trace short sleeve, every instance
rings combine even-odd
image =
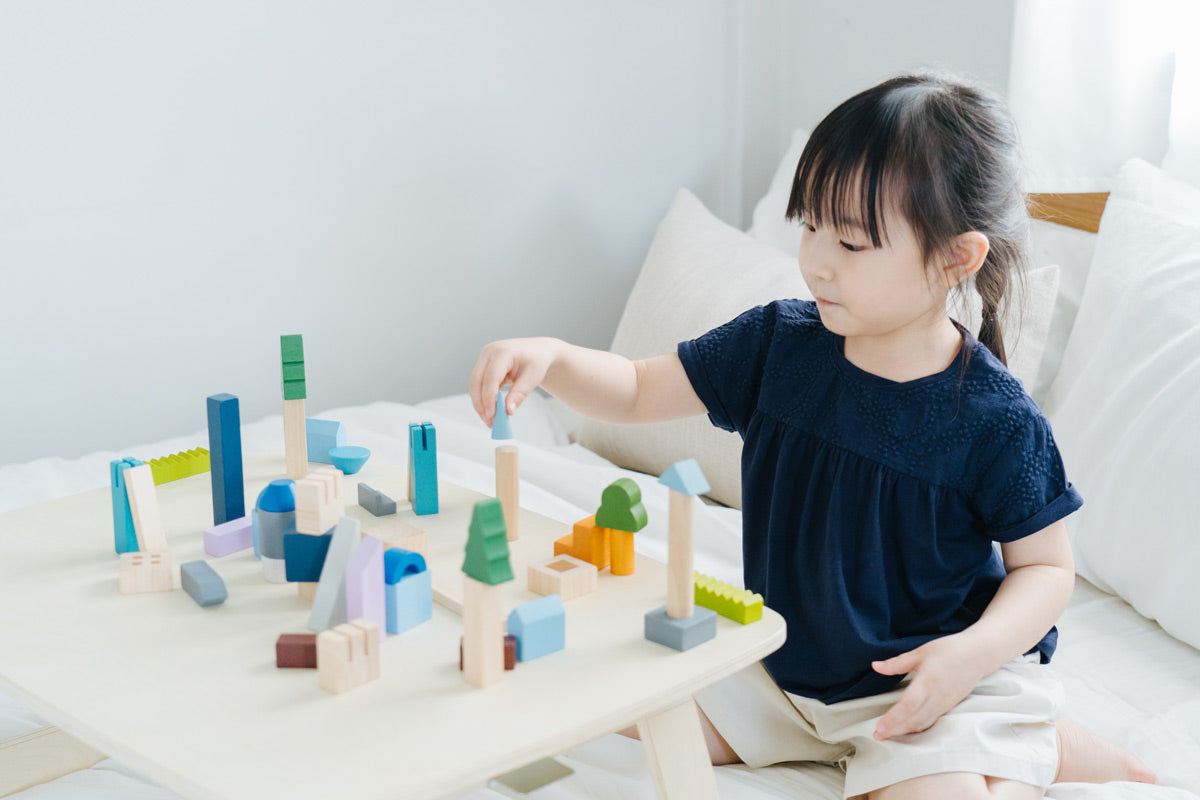
[[[773,304],[750,309],[729,322],[695,339],[682,342],[678,345],[677,352],[694,389],[708,410],[708,416],[714,425],[725,430],[744,433],[757,403],[765,359],[774,326],[776,311]]]
[[[1039,531],[1079,509],[1084,500],[1067,479],[1062,459],[1054,440],[1049,424],[1039,412],[1035,412],[1007,439],[1000,451],[981,475],[975,497],[975,504],[989,538],[1001,542],[1012,542]]]

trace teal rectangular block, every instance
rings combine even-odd
[[[433,423],[410,423],[409,491],[412,498],[412,507],[415,514],[420,515],[437,514],[439,509],[436,457],[436,432]]]
[[[126,458],[110,461],[110,475],[114,528],[114,541],[116,553],[138,552],[139,550],[124,478],[124,471],[130,467],[143,465],[141,461],[133,458]]]

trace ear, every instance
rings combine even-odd
[[[944,286],[952,288],[977,273],[984,263],[989,250],[989,241],[986,235],[977,231],[969,231],[955,237],[952,241],[947,261],[943,264],[940,277]]]

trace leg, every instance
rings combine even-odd
[[[704,738],[701,731],[695,702],[690,698],[685,702],[638,723],[638,734],[646,749],[647,759],[658,796],[662,800],[718,800],[715,778],[709,759]]]
[[[1038,800],[1044,796],[1044,790],[1028,784],[967,773],[938,773],[905,781],[871,792],[866,800]]]
[[[1156,777],[1137,756],[1130,752],[1067,719],[1060,719],[1057,723],[1059,766],[1054,782],[1077,782],[1100,783],[1111,781],[1133,781],[1153,784],[1157,782]]]
[[[703,711],[697,704],[697,709],[706,745],[712,765],[717,766],[742,763],[740,758],[716,729]],[[637,726],[631,726],[616,732],[621,735],[635,739],[640,738]]]

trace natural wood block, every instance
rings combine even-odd
[[[527,569],[527,586],[529,590],[540,595],[559,594],[562,600],[566,602],[596,590],[598,586],[598,570],[594,565],[570,555],[561,555],[540,563],[530,565]]]
[[[175,566],[169,553],[150,553],[134,552],[121,554],[120,559],[119,589],[121,594],[129,594],[172,591],[174,587]]]
[[[333,489],[331,480],[329,475],[317,477],[309,476],[295,481],[294,488],[296,503],[295,519],[297,532],[310,535],[321,535],[330,530],[342,515],[338,513],[336,503],[333,499]]]
[[[166,552],[165,530],[163,524],[151,467],[147,463],[124,470],[126,488],[139,547],[142,552],[155,553]]]
[[[503,445],[496,448],[495,459],[496,497],[501,501],[506,529],[507,541],[519,541],[519,453],[516,445]]]
[[[669,496],[667,616],[676,619],[691,617],[694,610],[694,497],[671,490]]]
[[[286,477],[295,480],[303,479],[308,473],[307,446],[307,437],[305,415],[305,399],[282,400],[282,408],[284,431]]]
[[[317,664],[320,687],[333,693],[342,693],[379,677],[380,673],[379,626],[365,620],[356,620],[340,625],[317,635]]]
[[[504,637],[503,592],[502,585],[489,585],[463,574],[463,640],[462,651],[464,679],[470,684],[482,688],[495,684],[501,679],[504,668]]]
[[[314,600],[319,582],[297,582],[298,595],[310,603]]]
[[[365,534],[381,540],[387,548],[399,548],[419,553],[424,556],[428,555],[428,537],[426,532],[397,518],[391,518],[364,530]]]

